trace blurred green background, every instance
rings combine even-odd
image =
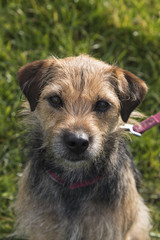
[[[160,0],[154,0],[51,0],[29,0],[25,1],[21,0],[0,0],[0,239],[5,239],[7,235],[13,231],[14,219],[14,215],[12,207],[16,194],[17,188],[17,182],[22,168],[22,164],[25,160],[23,147],[23,131],[18,114],[22,101],[21,94],[16,77],[17,70],[23,65],[34,60],[43,59],[53,55],[60,57],[65,57],[71,55],[77,55],[81,53],[86,53],[113,64],[113,63],[132,72],[145,80],[149,87],[149,91],[144,101],[141,105],[139,109],[149,116],[160,111]],[[135,157],[135,162],[142,174],[142,180],[141,192],[150,210],[153,221],[153,227],[151,231],[152,239],[160,239],[160,126],[157,126],[147,132],[140,138],[133,136],[131,143],[131,149]]]

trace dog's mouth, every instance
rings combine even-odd
[[[91,168],[94,163],[93,159],[90,159],[89,156],[83,155],[78,155],[80,156],[74,155],[72,155],[68,153],[65,153],[61,152],[61,154],[53,152],[53,153],[52,157],[50,154],[49,159],[50,159],[46,166],[47,168],[47,169],[55,171],[56,168],[56,173],[58,169],[58,173],[62,174],[64,172],[69,172],[76,173],[77,171],[84,172],[84,170],[87,171]]]
[[[56,159],[59,159],[59,161],[68,162],[68,164],[75,165],[82,165],[86,164],[92,160],[90,160],[90,156],[87,152],[82,154],[78,154],[70,153],[70,152],[66,150],[67,151],[64,151],[60,153],[55,153]]]

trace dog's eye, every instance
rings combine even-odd
[[[51,105],[55,108],[61,108],[63,105],[61,98],[59,96],[55,95],[56,96],[49,97],[48,100]]]
[[[102,100],[101,101],[97,101],[96,105],[95,106],[95,111],[99,112],[103,112],[107,111],[110,106],[111,105],[107,102]]]

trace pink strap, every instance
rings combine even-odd
[[[156,114],[152,116],[151,116],[140,123],[134,126],[133,129],[135,131],[139,133],[143,133],[147,130],[160,123],[160,112]]]

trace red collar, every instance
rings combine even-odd
[[[71,184],[68,186],[70,190],[73,190],[74,189],[83,187],[91,185],[98,181],[101,177],[100,176],[96,178],[89,181],[83,182],[79,182],[72,184]],[[65,185],[65,181],[64,179],[60,179],[60,177],[58,176],[50,170],[47,170],[48,173],[53,180],[63,186]]]

